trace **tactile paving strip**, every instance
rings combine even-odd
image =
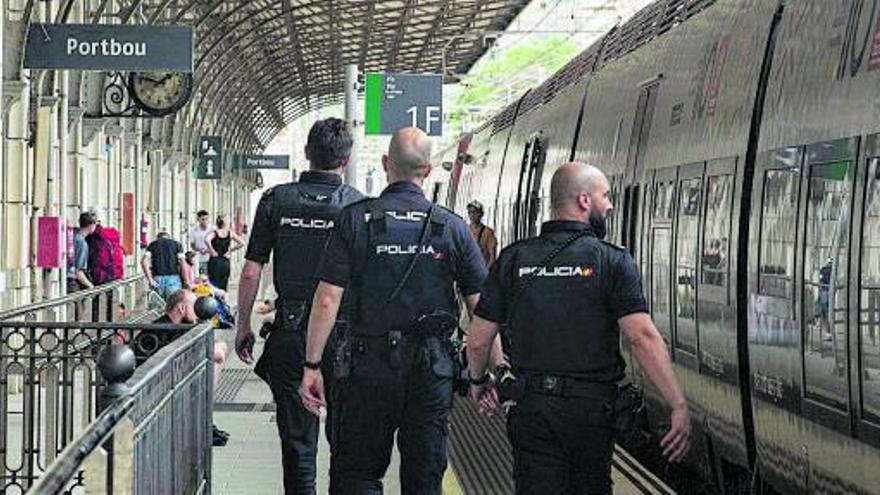
[[[249,375],[252,371],[246,368],[240,368],[236,369],[227,369],[223,370],[218,388],[215,392],[214,400],[215,404],[222,403],[232,403],[240,390],[241,390]]]
[[[505,495],[514,493],[514,486],[512,478],[513,461],[511,448],[507,438],[504,416],[482,417],[467,398],[456,396],[453,403],[450,451],[450,459],[457,478],[465,494]]]

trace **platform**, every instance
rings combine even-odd
[[[212,493],[220,495],[257,494],[283,494],[281,452],[275,421],[275,408],[268,387],[231,351],[220,385],[215,393],[214,422],[231,434],[226,447],[215,447],[213,453],[213,481]],[[444,479],[444,493],[449,495],[462,494],[485,495],[513,493],[509,458],[500,460],[501,469],[495,469],[489,480],[474,481],[473,468],[465,455],[455,455],[455,448],[461,448],[454,438],[451,447],[453,455]],[[621,459],[619,452],[615,457],[613,474],[615,494],[622,495],[649,493],[672,493],[645,481],[645,474],[633,469],[629,460]],[[321,431],[318,458],[318,493],[327,493],[329,464],[329,448]],[[395,449],[384,483],[387,495],[400,493],[397,474],[398,455]],[[475,425],[473,419],[459,412],[453,423],[467,422],[469,427],[483,429],[487,424]],[[215,338],[227,341],[229,349],[233,349],[234,332],[219,330]],[[497,441],[504,449],[503,426],[498,422],[488,423],[492,434],[503,435]],[[255,356],[262,351],[263,340],[259,338],[255,348]],[[473,434],[469,432],[467,436],[473,439],[485,433]],[[254,329],[259,328],[258,320],[254,318]],[[457,408],[464,404],[457,401]]]

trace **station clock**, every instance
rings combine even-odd
[[[190,99],[193,88],[193,78],[191,73],[157,71],[159,72],[130,72],[128,80],[128,92],[135,104],[151,116],[164,116],[174,113],[184,106]]]

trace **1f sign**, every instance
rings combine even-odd
[[[389,74],[373,73],[366,76],[366,96],[365,131],[367,135],[392,134],[404,127],[410,126],[422,129],[429,135],[438,136],[442,135],[442,76],[435,74]]]
[[[419,128],[424,130],[427,135],[432,135],[432,130],[434,125],[440,125],[440,107],[436,106],[428,106],[424,107],[424,119],[420,121],[419,118],[419,106],[413,106],[407,109],[407,114],[409,114],[411,119],[411,126]],[[420,125],[423,121],[424,125]]]

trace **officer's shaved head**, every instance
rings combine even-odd
[[[390,143],[388,153],[383,159],[387,171],[398,180],[411,180],[425,178],[430,171],[430,159],[432,147],[432,141],[424,132],[417,128],[407,127],[396,132],[393,136]]]
[[[596,167],[579,162],[569,162],[562,165],[554,174],[552,178],[550,191],[551,207],[556,218],[586,221],[592,211],[603,218],[611,209],[609,197],[609,182],[603,172]]]

